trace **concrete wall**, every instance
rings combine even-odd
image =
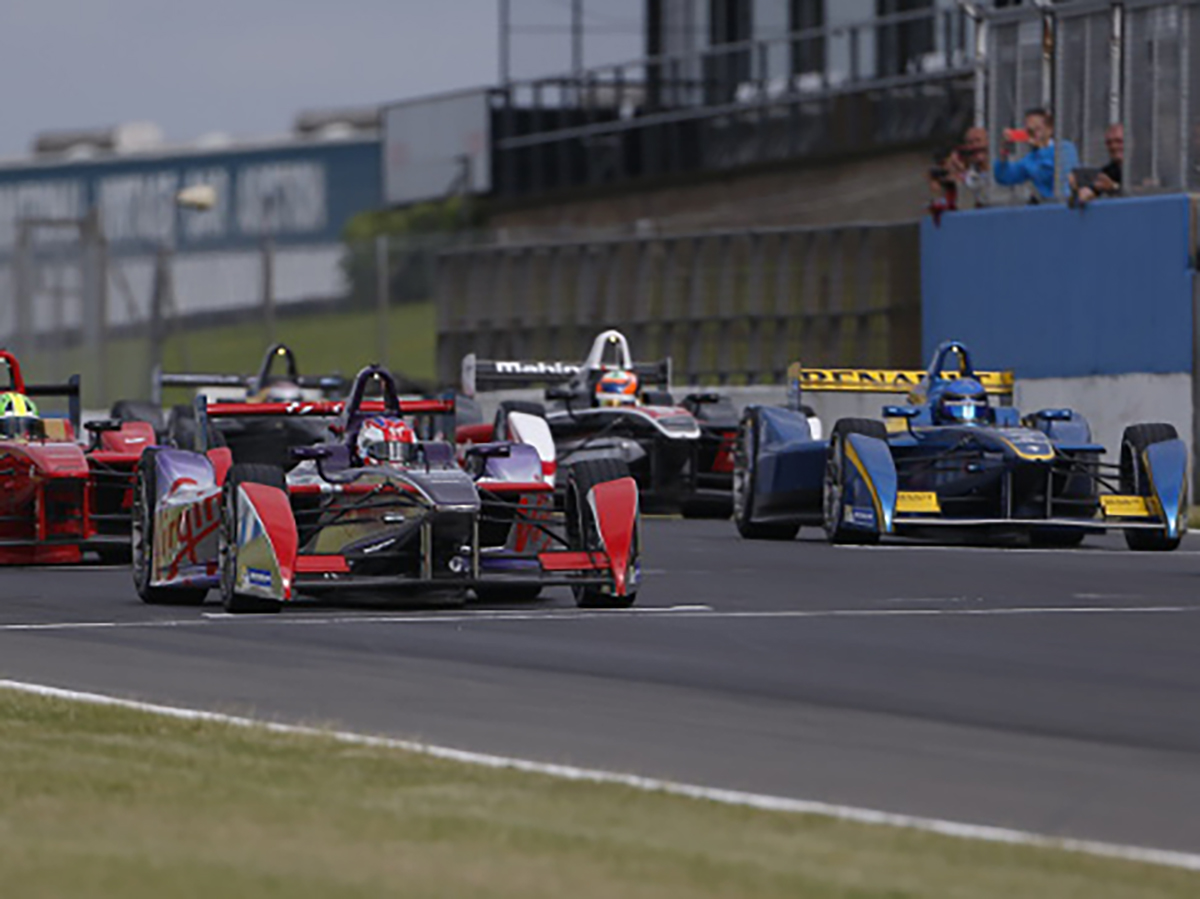
[[[1108,448],[1107,461],[1117,462],[1121,436],[1126,426],[1139,423],[1162,422],[1174,424],[1180,436],[1191,445],[1193,421],[1192,386],[1190,373],[1170,374],[1143,374],[1077,378],[1017,379],[1015,404],[1026,413],[1048,408],[1070,407],[1083,414],[1091,425],[1094,440]]]
[[[687,184],[625,190],[608,189],[602,194],[566,199],[557,196],[554,202],[499,211],[491,217],[491,225],[519,236],[522,231],[572,230],[590,228],[610,228],[628,231],[639,221],[665,232],[702,229],[786,225],[819,225],[910,221],[921,215],[928,200],[928,188],[924,175],[930,164],[930,151],[910,149],[867,158],[829,161],[764,172],[733,174]]]

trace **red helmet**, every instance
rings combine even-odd
[[[356,443],[358,455],[363,465],[401,464],[411,461],[417,442],[416,435],[412,428],[401,419],[377,416],[364,421],[359,431]]]

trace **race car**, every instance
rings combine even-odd
[[[97,553],[104,562],[128,562],[134,472],[144,450],[155,442],[154,432],[146,423],[88,422],[86,429],[90,436],[87,445],[77,442],[81,429],[80,385],[78,375],[59,385],[26,384],[17,357],[0,349],[0,360],[8,374],[0,395],[0,564],[57,564],[81,562],[85,550]],[[67,418],[42,416],[33,398],[66,398],[68,407]]]
[[[619,331],[607,330],[596,337],[584,363],[550,362],[486,361],[469,354],[462,362],[462,392],[473,398],[479,389],[548,384],[544,397],[549,404],[515,400],[502,400],[490,431],[476,425],[470,433],[498,439],[523,439],[509,424],[509,413],[516,411],[543,417],[549,423],[559,465],[589,459],[617,459],[628,465],[637,482],[647,511],[681,511],[687,517],[728,517],[731,508],[732,442],[737,430],[737,414],[729,400],[712,393],[692,393],[678,406],[670,393],[671,364],[669,359],[650,364],[633,362],[627,340]]]
[[[1024,535],[1036,546],[1077,546],[1090,531],[1121,530],[1133,550],[1174,550],[1188,527],[1188,450],[1171,424],[1134,424],[1125,429],[1117,461],[1102,461],[1106,448],[1093,442],[1087,420],[1071,409],[1044,409],[1022,417],[1012,405],[992,404],[991,398],[1012,399],[1012,372],[977,372],[965,344],[950,340],[937,348],[927,372],[792,369],[792,391],[908,392],[908,404],[884,406],[882,420],[851,418],[838,420],[827,441],[813,438],[803,415],[787,409],[749,407],[743,415],[735,454],[734,519],[741,536],[753,539],[792,539],[801,525],[821,525],[834,543],[875,543],[884,535],[930,536],[952,529],[998,536]]]
[[[271,612],[300,596],[339,591],[462,594],[470,588],[480,599],[531,600],[546,586],[570,586],[580,607],[627,607],[635,601],[640,581],[638,496],[635,481],[613,460],[582,461],[565,470],[566,506],[558,513],[536,449],[523,443],[491,442],[470,447],[459,464],[450,443],[421,439],[422,418],[453,414],[453,400],[402,400],[390,372],[370,365],[358,374],[347,400],[262,403],[195,401],[202,440],[208,421],[290,418],[331,421],[334,440],[291,448],[298,465],[285,473],[283,467],[239,460],[237,448],[200,446],[195,451],[163,447],[149,450],[139,471],[135,507],[133,578],[138,593],[146,603],[199,603],[216,587],[229,612]],[[366,396],[371,387],[379,388],[379,399]]]

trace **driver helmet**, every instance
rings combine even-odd
[[[40,438],[44,433],[37,407],[29,398],[18,392],[5,392],[0,395],[0,437],[10,438],[19,437],[34,439]]]
[[[260,394],[262,401],[268,403],[291,403],[303,400],[303,392],[300,386],[291,381],[281,380],[267,385]]]
[[[596,388],[596,397],[598,405],[605,407],[625,406],[637,404],[638,378],[633,372],[618,370],[606,372],[599,381]]]
[[[972,378],[959,378],[951,381],[943,390],[937,404],[937,424],[976,424],[988,422],[990,413],[986,390],[980,382]]]
[[[417,446],[416,435],[412,428],[401,419],[376,416],[364,421],[358,433],[356,444],[358,456],[364,466],[391,464],[402,464],[410,461],[414,456]]]

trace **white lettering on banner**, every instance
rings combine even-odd
[[[83,182],[74,180],[42,180],[0,185],[0,249],[11,249],[16,243],[19,223],[22,219],[39,218],[78,219],[83,213]],[[36,239],[40,242],[48,240],[78,240],[78,234],[66,229],[51,231],[40,228]]]
[[[189,241],[198,241],[223,238],[229,231],[230,197],[230,174],[226,168],[189,169],[184,175],[182,181],[182,189],[198,185],[209,185],[216,193],[216,202],[213,208],[208,210],[188,210],[181,216],[181,224],[184,237]]]
[[[142,175],[123,175],[104,178],[99,183],[97,192],[106,238],[113,243],[131,241],[170,242],[174,239],[176,212],[175,198],[179,185],[178,173],[171,171],[160,171]]]
[[[242,167],[237,174],[237,223],[242,235],[253,236],[311,232],[324,230],[327,221],[325,166],[314,162],[268,164]]]

